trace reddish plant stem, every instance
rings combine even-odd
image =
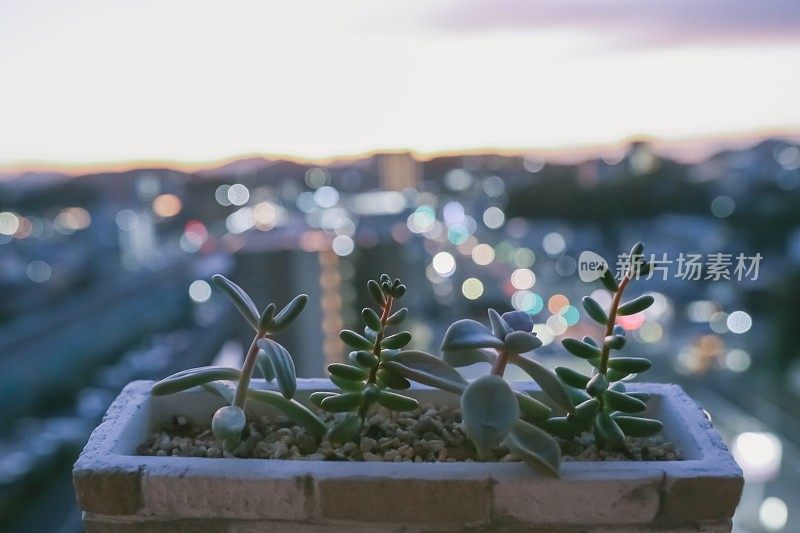
[[[500,349],[502,350],[498,350],[498,355],[493,364],[491,370],[490,374],[495,375],[502,377],[504,374],[508,361],[508,356],[505,350]]]
[[[374,343],[373,353],[380,361],[381,351],[381,347],[380,345],[385,335],[386,323],[391,313],[393,302],[393,296],[386,296],[386,302],[383,307],[380,322],[380,330],[376,334],[375,345]],[[377,376],[377,371],[380,367],[380,363],[372,368],[367,382],[369,384],[375,383]]]
[[[599,372],[603,374],[607,374],[608,368],[608,361],[610,353],[610,348],[605,341],[605,337],[611,336],[615,325],[618,309],[623,292],[631,280],[631,266],[621,280],[612,301],[606,326],[605,335],[602,344]]]
[[[244,409],[247,393],[257,359],[259,349],[257,342],[266,336],[266,332],[259,330],[253,340],[247,353],[242,369],[242,374],[237,385],[232,405]]]

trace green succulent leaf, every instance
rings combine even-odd
[[[628,413],[634,413],[643,412],[646,408],[646,404],[639,400],[622,392],[618,392],[613,390],[607,390],[603,396],[605,404],[611,409]]]
[[[463,392],[460,402],[462,413],[462,425],[467,435],[475,446],[478,452],[482,456],[501,442],[511,430],[519,416],[519,408],[515,394],[504,379],[495,375],[486,375],[470,383]]]
[[[645,403],[647,403],[650,397],[651,396],[647,393],[641,392],[627,392],[626,394],[641,401]]]
[[[590,379],[586,386],[586,390],[590,395],[595,397],[603,393],[608,387],[609,383],[606,375],[601,373],[597,373]]]
[[[574,418],[580,421],[588,420],[595,416],[599,410],[600,404],[596,398],[592,398],[585,401],[576,406],[573,414]]]
[[[609,368],[606,374],[610,382],[619,382],[629,376],[629,373]]]
[[[362,311],[362,318],[364,322],[371,330],[375,331],[379,331],[381,328],[381,322],[380,317],[373,309],[369,308],[364,308]]]
[[[274,370],[277,383],[279,388],[286,399],[291,399],[296,391],[296,373],[294,363],[292,357],[284,347],[278,343],[270,339],[265,338],[258,340],[257,344],[266,354]]]
[[[584,390],[590,379],[590,377],[567,367],[556,367],[555,370],[556,375],[568,386],[583,389]]]
[[[504,440],[510,451],[514,456],[541,473],[555,478],[559,478],[560,448],[557,442],[549,435],[535,426],[518,419]]]
[[[585,359],[599,358],[601,354],[600,349],[589,343],[571,338],[564,338],[562,342],[563,347],[572,354]]]
[[[520,391],[515,391],[515,395],[523,418],[527,418],[536,422],[540,422],[546,419],[550,414],[552,410],[546,405],[532,397],[528,394]]]
[[[329,378],[335,385],[341,389],[346,391],[359,392],[363,390],[366,386],[363,380],[352,380],[343,378],[335,374],[330,374]]]
[[[223,399],[229,404],[233,403],[235,392],[234,388],[223,382],[209,382],[201,385],[202,388],[217,395]]]
[[[491,363],[496,359],[496,355],[488,349],[473,348],[475,349],[469,349],[450,351],[443,351],[442,356],[443,360],[454,367],[459,367],[468,366],[479,362]]]
[[[397,349],[403,348],[405,346],[411,341],[412,337],[411,333],[407,331],[403,331],[389,336],[383,339],[380,344],[382,348]]]
[[[369,280],[367,284],[368,291],[373,299],[379,306],[383,307],[386,303],[385,297],[377,281],[373,280]]]
[[[605,288],[611,292],[616,292],[619,288],[618,284],[611,270],[607,268],[602,275],[600,279]]]
[[[496,310],[489,308],[488,313],[491,325],[491,330],[493,335],[502,340],[510,333],[514,331],[511,327],[501,316]]]
[[[626,392],[626,386],[624,382],[617,381],[617,382],[610,384],[609,389],[621,393]]]
[[[366,370],[342,363],[333,363],[328,366],[328,372],[342,378],[354,381],[358,381],[366,379],[370,373]]]
[[[599,348],[598,344],[592,337],[588,336],[584,336],[582,339],[582,343],[583,342],[590,345],[596,347],[594,348]]]
[[[269,303],[266,307],[260,316],[258,326],[258,331],[271,331],[273,324],[273,320],[275,316],[276,308],[275,303]]]
[[[640,373],[646,371],[651,368],[651,363],[648,359],[631,357],[618,357],[609,359],[608,364],[609,368],[625,372],[629,374],[634,373]]]
[[[526,311],[511,311],[502,314],[503,320],[510,326],[513,331],[531,332],[533,328],[533,319]]]
[[[442,360],[430,354],[414,350],[400,352],[382,363],[384,367],[410,380],[458,394],[462,392],[467,385],[467,381],[451,366]]]
[[[606,325],[608,321],[608,318],[605,312],[597,301],[587,295],[582,300],[583,307],[589,316],[599,324]]]
[[[212,432],[217,439],[223,442],[223,446],[228,450],[233,450],[239,443],[241,439],[241,434],[246,424],[246,417],[244,411],[240,408],[236,406],[226,406],[217,410],[212,418]]]
[[[279,410],[291,420],[305,428],[316,438],[319,440],[325,435],[327,429],[325,424],[311,411],[306,407],[297,401],[287,399],[279,393],[274,391],[249,389],[247,393],[248,398],[265,403]]]
[[[419,407],[419,403],[416,399],[384,390],[380,394],[377,399],[377,402],[382,406],[395,411],[411,411],[416,409]]]
[[[411,384],[406,378],[387,368],[382,368],[377,371],[376,376],[379,383],[385,387],[397,390],[402,390],[410,388]]]
[[[213,283],[225,293],[234,305],[253,328],[257,331],[260,315],[253,301],[241,287],[220,274],[216,274],[212,278]]]
[[[408,314],[408,309],[404,307],[391,314],[388,318],[386,324],[392,326],[396,326],[401,324],[406,318]]]
[[[350,358],[363,367],[368,368],[373,368],[379,364],[379,360],[377,356],[371,351],[365,350],[360,350],[353,352],[354,356]]]
[[[584,389],[580,389],[571,387],[567,387],[567,391],[574,405],[577,405],[591,398],[588,393]]]
[[[503,341],[494,336],[485,326],[473,320],[467,319],[462,319],[451,324],[445,334],[441,349],[444,351],[454,351],[478,348],[492,348],[499,349],[503,348]]]
[[[573,412],[575,407],[564,386],[556,374],[539,363],[522,355],[510,356],[508,361],[519,367],[529,375],[540,387],[545,394],[557,405],[568,412]]]
[[[630,254],[631,261],[636,262],[641,262],[643,254],[644,248],[644,244],[641,242],[636,242],[631,249]]]
[[[602,438],[603,443],[613,449],[625,449],[625,435],[618,425],[610,416],[607,412],[601,411],[595,419],[595,429]]]
[[[342,341],[350,346],[359,350],[373,350],[373,342],[366,338],[351,330],[345,330],[347,329],[341,331],[339,335]]]
[[[197,386],[207,383],[220,380],[238,380],[241,376],[241,371],[238,369],[225,367],[209,366],[184,370],[167,377],[154,384],[151,390],[151,394],[155,396],[159,396],[176,393]]]
[[[553,435],[566,439],[570,439],[581,433],[582,427],[578,424],[573,422],[565,417],[553,417],[548,419],[541,424],[542,429]]]
[[[333,392],[328,392],[318,391],[310,394],[309,399],[314,405],[321,408],[321,401],[328,397],[335,396],[339,393]]]
[[[648,437],[656,434],[663,429],[663,424],[657,420],[630,416],[616,415],[611,417],[617,424],[626,436],[635,437]]]
[[[361,431],[362,421],[359,416],[351,415],[332,425],[327,434],[327,438],[332,442],[337,443],[344,443],[355,440]]]
[[[323,399],[320,404],[323,409],[329,412],[345,412],[352,411],[358,407],[361,403],[362,399],[361,393],[355,392],[347,392],[328,397]]]
[[[542,345],[542,341],[537,337],[531,333],[520,331],[514,331],[505,336],[504,342],[504,348],[507,354],[511,355],[516,354],[520,354],[529,352],[538,348]]]
[[[618,309],[618,314],[623,316],[636,314],[637,313],[643,311],[651,306],[654,302],[653,296],[649,295],[642,295],[622,305]]]
[[[615,335],[605,336],[604,342],[608,347],[614,350],[618,350],[624,347],[627,339],[623,336]]]
[[[300,294],[290,301],[274,318],[271,331],[275,333],[285,330],[296,320],[305,308],[308,302],[308,296],[305,294]]]
[[[259,371],[262,376],[267,382],[272,382],[275,378],[275,372],[271,362],[268,356],[264,350],[260,349],[259,350],[256,361],[256,365]]]

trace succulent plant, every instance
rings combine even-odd
[[[246,424],[245,406],[247,399],[263,402],[281,411],[288,417],[308,430],[311,435],[321,438],[327,429],[313,412],[293,398],[296,388],[296,374],[293,360],[287,349],[268,337],[289,327],[300,316],[308,301],[307,295],[301,294],[295,297],[279,313],[274,303],[270,303],[260,312],[253,301],[242,288],[220,274],[212,277],[216,286],[224,292],[255,331],[255,336],[246,355],[241,369],[211,366],[188,369],[169,376],[153,385],[151,394],[157,396],[175,393],[197,386],[201,386],[221,397],[229,404],[217,410],[213,416],[211,423],[213,433],[227,450],[233,450],[239,443]],[[267,382],[276,381],[279,391],[251,388],[251,379],[256,367]],[[236,382],[234,388],[229,382]]]
[[[606,289],[612,293],[612,301],[607,312],[593,297],[584,297],[582,303],[587,315],[605,328],[602,343],[586,335],[583,339],[565,338],[561,344],[574,356],[588,361],[594,367],[591,377],[566,367],[557,367],[555,371],[577,403],[574,410],[565,417],[552,417],[544,423],[543,427],[552,434],[568,438],[572,437],[585,430],[593,430],[597,446],[626,452],[626,437],[646,437],[658,433],[662,428],[661,422],[643,416],[648,398],[646,393],[627,392],[623,379],[648,370],[652,364],[647,359],[635,357],[611,357],[612,352],[622,348],[626,345],[625,329],[616,323],[618,316],[632,315],[648,308],[653,302],[653,297],[647,294],[621,304],[624,291],[632,280],[649,271],[650,266],[643,258],[644,245],[638,242],[631,250],[629,264],[620,279],[616,279],[609,269],[605,269],[599,278]]]
[[[310,400],[323,410],[335,413],[349,413],[345,418],[333,424],[327,435],[333,442],[343,442],[355,439],[361,433],[365,418],[371,407],[376,404],[392,410],[403,411],[415,410],[418,406],[418,400],[396,392],[410,387],[410,381],[385,365],[387,361],[395,357],[402,359],[412,353],[400,351],[412,340],[411,332],[405,331],[389,334],[388,327],[400,325],[408,315],[408,308],[394,309],[394,305],[406,292],[406,288],[397,277],[393,280],[386,274],[382,274],[379,281],[371,280],[367,283],[368,291],[378,307],[377,311],[369,307],[362,310],[362,319],[365,326],[362,334],[355,331],[345,329],[340,332],[340,339],[353,349],[346,363],[332,363],[327,367],[331,380],[342,392],[316,392],[311,394]]]

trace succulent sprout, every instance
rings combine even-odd
[[[313,393],[310,400],[323,410],[334,413],[349,413],[345,418],[333,424],[328,433],[328,438],[335,442],[344,442],[355,439],[360,433],[366,416],[373,405],[379,405],[391,410],[404,411],[415,410],[418,406],[417,400],[396,392],[411,387],[407,379],[390,367],[386,363],[411,352],[400,351],[412,341],[411,332],[405,331],[389,334],[387,327],[401,325],[408,313],[407,308],[393,310],[394,305],[406,292],[406,288],[397,277],[393,280],[385,273],[377,280],[369,280],[367,288],[378,309],[364,308],[361,315],[364,326],[363,334],[350,330],[342,330],[339,335],[343,342],[353,349],[349,354],[347,362],[329,364],[328,369],[331,381],[342,391],[338,393]]]
[[[255,331],[255,335],[244,361],[242,369],[219,367],[202,367],[185,370],[164,378],[152,387],[151,394],[158,396],[179,392],[199,385],[221,397],[229,404],[217,410],[212,419],[212,430],[216,438],[222,442],[225,449],[232,450],[238,445],[246,422],[245,406],[247,398],[266,403],[278,409],[295,422],[304,426],[311,434],[321,438],[325,431],[325,426],[307,407],[292,399],[296,389],[296,376],[294,362],[288,351],[281,345],[267,337],[289,327],[300,316],[308,301],[306,294],[297,295],[279,313],[274,303],[269,303],[260,314],[255,303],[241,287],[221,275],[214,275],[214,284],[227,295],[234,305]],[[250,387],[252,375],[256,367],[267,382],[276,381],[280,392],[254,389]],[[227,383],[236,382],[235,388]]]
[[[556,372],[572,397],[582,399],[566,417],[555,417],[546,421],[542,426],[551,433],[563,437],[571,437],[585,430],[593,430],[598,446],[626,451],[626,437],[644,437],[654,435],[662,429],[661,422],[641,416],[646,408],[647,395],[627,392],[623,379],[648,370],[652,364],[647,359],[634,357],[612,357],[612,352],[623,348],[626,344],[625,329],[616,323],[617,316],[631,315],[646,310],[653,302],[653,297],[645,294],[622,304],[622,295],[632,279],[645,272],[649,267],[643,259],[644,244],[636,243],[629,254],[630,260],[628,267],[618,281],[607,267],[600,279],[605,288],[612,293],[612,302],[607,312],[593,297],[584,297],[582,303],[587,315],[605,328],[602,344],[587,336],[582,339],[566,338],[561,343],[572,355],[588,361],[594,368],[591,377],[566,367],[556,367]]]

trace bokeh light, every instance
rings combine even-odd
[[[461,290],[464,296],[468,299],[473,300],[477,299],[481,297],[484,291],[484,287],[482,282],[476,278],[468,278],[463,282]]]

